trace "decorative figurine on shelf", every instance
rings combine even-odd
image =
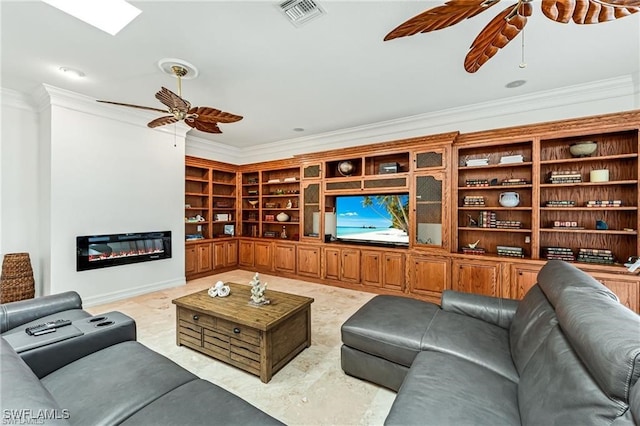
[[[286,231],[286,227],[284,226],[283,225],[282,230],[280,234],[280,237],[283,239],[287,239],[288,237]]]
[[[215,285],[208,290],[208,295],[212,297],[225,297],[229,295],[230,293],[230,288],[229,286],[224,284],[222,281],[218,281]]]
[[[293,200],[289,199],[286,205],[287,210],[288,209],[292,208],[292,201]]]
[[[608,224],[603,220],[596,220],[596,222],[595,226],[596,230],[608,230]]]
[[[476,227],[478,226],[478,222],[469,214],[467,214],[468,220],[468,227]]]
[[[480,241],[481,240],[478,240],[474,243],[470,243],[469,242],[468,247],[472,249],[476,249],[476,248],[478,245]]]
[[[266,299],[265,294],[267,283],[261,285],[259,275],[260,274],[256,272],[253,278],[250,282],[251,288],[251,299],[249,303],[253,305],[259,306],[269,304],[270,300]]]

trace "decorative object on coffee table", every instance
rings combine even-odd
[[[217,281],[219,282],[216,282],[215,286],[211,287],[208,291],[209,296],[214,297],[225,297],[229,295],[230,293],[230,288],[229,286],[224,284],[222,281]]]
[[[35,294],[35,284],[29,254],[27,253],[9,253],[4,256],[0,278],[0,303],[5,303],[33,298]]]
[[[254,305],[259,306],[265,305],[271,303],[265,296],[266,288],[268,283],[261,284],[260,282],[259,273],[256,272],[253,278],[250,282],[251,288],[251,298],[250,303]]]

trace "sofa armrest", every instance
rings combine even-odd
[[[442,295],[441,306],[443,310],[460,314],[476,318],[508,330],[520,301],[515,300],[468,293],[459,292],[451,290],[445,290]]]
[[[82,309],[82,300],[78,293],[74,291],[69,291],[63,293],[26,300],[7,303],[0,305],[0,333],[3,333],[14,328],[45,316],[72,309]]]

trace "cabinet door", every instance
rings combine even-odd
[[[224,268],[226,263],[226,248],[224,242],[213,243],[213,265],[214,269]]]
[[[424,176],[416,176],[415,181],[415,243],[419,246],[448,249],[449,245],[449,240],[448,213],[448,200],[443,192],[445,184],[445,176],[444,172],[435,172]]]
[[[238,264],[238,244],[237,240],[232,240],[225,243],[226,253],[226,259],[225,266],[234,266]]]
[[[360,258],[360,251],[356,249],[342,249],[341,252],[341,280],[356,283],[360,282],[361,265]]]
[[[410,291],[415,294],[439,298],[444,290],[451,288],[450,281],[450,259],[442,257],[426,256],[417,256],[413,258],[411,276]]]
[[[298,275],[320,278],[320,247],[297,246],[297,271]]]
[[[588,272],[618,296],[620,303],[626,306],[633,311],[640,314],[640,282],[637,280],[627,280],[622,277],[619,277],[612,274],[601,274]]]
[[[206,243],[197,245],[197,272],[205,272],[213,270],[212,255],[212,248],[211,243]]]
[[[383,271],[383,287],[388,289],[404,291],[405,283],[405,255],[401,253],[383,253],[383,263],[382,267]]]
[[[340,280],[340,249],[332,248],[324,248],[324,277],[329,279]]]
[[[247,240],[239,240],[239,264],[243,266],[254,267],[254,242]]]
[[[497,297],[501,297],[501,290],[500,286],[501,276],[501,264],[496,262],[486,261],[475,261],[464,259],[453,259],[452,281],[453,289],[458,291]]]
[[[255,241],[255,267],[265,270],[272,270],[273,263],[272,258],[272,244],[269,242]]]
[[[275,244],[274,251],[274,269],[277,271],[282,271],[286,272],[295,273],[296,257],[296,253],[295,246],[291,245]]]
[[[382,252],[363,250],[361,251],[362,273],[362,284],[367,286],[380,287],[382,286]]]
[[[197,272],[197,253],[196,246],[192,245],[188,245],[185,250],[185,274],[188,278],[188,276]]]
[[[533,287],[537,282],[537,277],[538,273],[541,268],[539,265],[514,264],[511,265],[510,278],[511,281],[509,297],[518,300],[522,299],[532,286]]]

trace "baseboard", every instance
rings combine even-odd
[[[89,307],[114,302],[120,300],[169,288],[185,285],[186,281],[184,277],[181,278],[152,283],[143,286],[111,293],[90,297],[83,298],[83,307]]]

